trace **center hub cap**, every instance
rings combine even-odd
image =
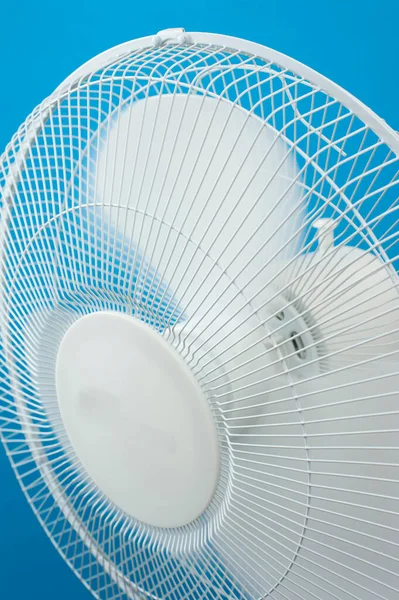
[[[183,526],[198,517],[208,506],[214,494],[219,474],[219,448],[216,427],[208,404],[199,385],[184,361],[164,339],[147,325],[131,316],[108,312],[99,312],[82,317],[71,326],[62,340],[57,356],[56,377],[57,395],[62,419],[75,452],[96,485],[121,509],[135,518],[153,526],[166,527]]]

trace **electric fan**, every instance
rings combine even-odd
[[[263,46],[230,37],[172,29],[113,48],[83,65],[31,114],[10,142],[1,160],[0,298],[1,380],[0,420],[2,440],[23,491],[50,539],[82,582],[98,599],[207,600],[397,600],[399,591],[399,281],[398,276],[399,136],[359,101],[311,69]]]

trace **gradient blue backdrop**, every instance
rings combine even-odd
[[[275,48],[308,64],[343,86],[372,108],[392,126],[399,131],[399,43],[398,38],[399,0],[231,0],[116,0],[67,0],[63,2],[51,0],[3,0],[0,7],[0,152],[28,113],[74,69],[94,55],[116,44],[172,26],[184,26],[186,30],[218,32],[250,39]],[[91,596],[65,565],[36,521],[14,477],[2,447],[0,449],[0,600],[88,600]]]

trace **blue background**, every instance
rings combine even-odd
[[[118,0],[114,2],[98,0],[68,0],[64,2],[21,0],[15,3],[10,0],[0,8],[0,153],[16,129],[34,107],[46,96],[73,70],[94,55],[116,44],[172,26],[183,26],[186,30],[219,32],[253,40],[277,49],[306,63],[343,86],[373,109],[395,129],[399,131],[399,43],[398,38],[399,0],[284,0],[169,0]],[[89,600],[90,594],[71,573],[39,526],[18,486],[4,452],[0,446],[0,600],[30,599],[37,600]]]

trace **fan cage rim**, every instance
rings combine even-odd
[[[301,77],[335,98],[343,105],[347,107],[377,134],[395,153],[399,156],[399,134],[386,121],[360,100],[344,88],[316,70],[282,52],[273,49],[265,45],[242,38],[215,33],[195,32],[186,32],[187,40],[184,45],[199,44],[217,46],[222,50],[234,49],[242,53],[247,53],[264,60],[285,68],[296,73]],[[81,79],[100,69],[105,67],[113,61],[136,50],[142,50],[154,47],[154,35],[150,35],[124,42],[104,51],[93,57],[79,67],[62,82],[50,96],[49,100],[63,92],[67,92]]]

